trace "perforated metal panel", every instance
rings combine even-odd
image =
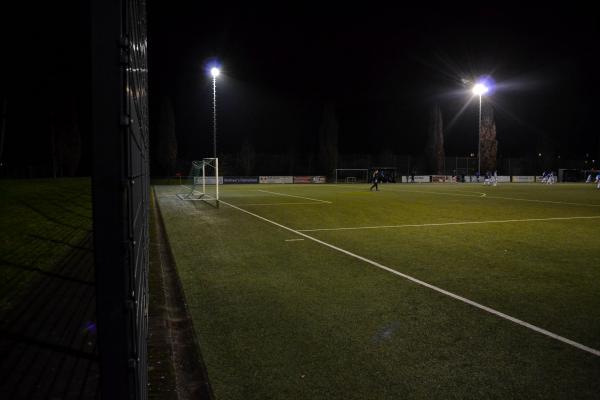
[[[147,91],[147,52],[145,0],[92,0],[92,105],[94,170],[93,175],[94,231],[97,289],[98,334],[100,355],[101,398],[114,399],[145,399],[147,395],[147,332],[148,286],[147,282],[149,245],[148,232],[149,186],[149,145]]]

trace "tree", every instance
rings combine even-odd
[[[487,103],[483,103],[482,107],[480,141],[481,139],[481,173],[484,174],[488,171],[492,172],[497,169],[497,154],[498,142],[496,138],[496,127],[494,117],[493,108],[491,104]]]
[[[166,97],[162,100],[159,117],[158,132],[157,158],[159,165],[165,174],[169,176],[174,175],[176,166],[178,147],[175,129],[175,121],[173,107],[170,98]]]
[[[70,113],[56,112],[51,117],[52,121],[50,126],[51,134],[52,172],[53,177],[62,176],[74,176],[77,172],[81,158],[82,147],[81,136],[78,125],[76,112],[72,109]]]
[[[428,162],[429,170],[435,174],[445,174],[444,167],[445,152],[444,147],[443,124],[442,114],[439,105],[435,104],[430,111],[429,119],[428,140],[426,148],[426,154]]]
[[[247,176],[252,175],[255,166],[256,154],[254,148],[247,138],[245,139],[242,145],[238,158],[241,169],[243,175]]]
[[[78,125],[74,114],[72,120],[68,126],[60,130],[58,138],[59,140],[59,147],[61,155],[61,163],[63,170],[64,176],[74,176],[78,169],[81,157],[81,137]]]
[[[4,141],[6,129],[7,106],[7,98],[3,96],[2,103],[1,113],[0,134],[0,167],[2,164],[2,160],[4,145]]]
[[[322,120],[319,132],[319,163],[322,171],[328,176],[332,176],[337,166],[338,148],[338,124],[335,113],[335,105],[329,102],[324,105]]]

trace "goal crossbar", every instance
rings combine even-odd
[[[193,161],[188,179],[191,180],[188,185],[182,185],[181,193],[177,193],[177,197],[182,200],[197,201],[203,201],[212,200],[218,203],[219,199],[219,171],[218,158],[204,158],[203,160]]]

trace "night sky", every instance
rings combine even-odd
[[[443,111],[447,156],[465,156],[477,149],[477,105],[473,101],[457,119],[457,114],[471,96],[460,80],[490,74],[499,86],[490,98],[495,106],[499,153],[504,156],[528,156],[542,150],[581,160],[587,153],[598,156],[600,141],[596,118],[598,107],[598,15],[589,9],[501,7],[491,3],[475,8],[430,5],[426,7],[378,6],[369,2],[357,5],[324,6],[324,2],[294,6],[282,1],[278,6],[258,6],[252,2],[234,7],[230,2],[150,1],[148,7],[151,133],[155,142],[160,104],[168,99],[173,103],[180,158],[197,159],[212,154],[212,83],[204,69],[214,58],[222,64],[223,73],[218,82],[218,149],[221,154],[238,152],[244,140],[252,144],[258,153],[317,152],[317,136],[324,104],[334,103],[339,123],[339,151],[344,154],[367,153],[422,154],[426,139],[428,110],[437,102]],[[84,144],[89,147],[88,107],[85,98],[89,96],[88,9],[81,2],[54,3],[34,17],[23,10],[18,15],[29,27],[16,32],[4,26],[1,37],[4,48],[1,93],[9,93],[9,112],[5,160],[42,157],[47,153],[47,124],[43,121],[49,107],[76,109]],[[80,173],[89,173],[90,151],[86,150]]]
[[[492,99],[495,104],[500,154],[527,155],[542,149],[551,150],[575,157],[582,157],[581,152],[598,152],[598,133],[594,116],[599,103],[592,87],[598,87],[598,17],[588,9],[569,10],[547,7],[498,9],[491,3],[480,8],[432,7],[425,8],[352,6],[328,7],[226,7],[223,2],[205,3],[188,2],[182,5],[162,3],[150,6],[150,59],[153,102],[167,95],[174,99],[179,140],[189,152],[210,151],[211,90],[210,79],[202,72],[203,63],[215,56],[223,63],[224,75],[218,82],[219,110],[219,151],[236,151],[242,139],[249,139],[263,152],[283,152],[291,140],[309,152],[320,121],[320,109],[326,101],[334,102],[340,123],[339,144],[342,153],[391,151],[398,154],[421,154],[426,140],[427,110],[435,101],[442,107],[446,127],[469,98],[460,80],[490,74],[499,85]],[[463,156],[477,149],[477,107],[474,101],[446,132],[446,154]]]

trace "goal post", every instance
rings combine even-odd
[[[369,178],[368,175],[368,169],[335,169],[335,183],[368,183]]]
[[[192,164],[189,175],[185,179],[185,183],[181,185],[181,191],[176,195],[180,200],[200,201],[198,200],[216,202],[217,206],[219,199],[219,187],[222,182],[220,183],[218,158],[204,158],[204,159],[192,162]]]

